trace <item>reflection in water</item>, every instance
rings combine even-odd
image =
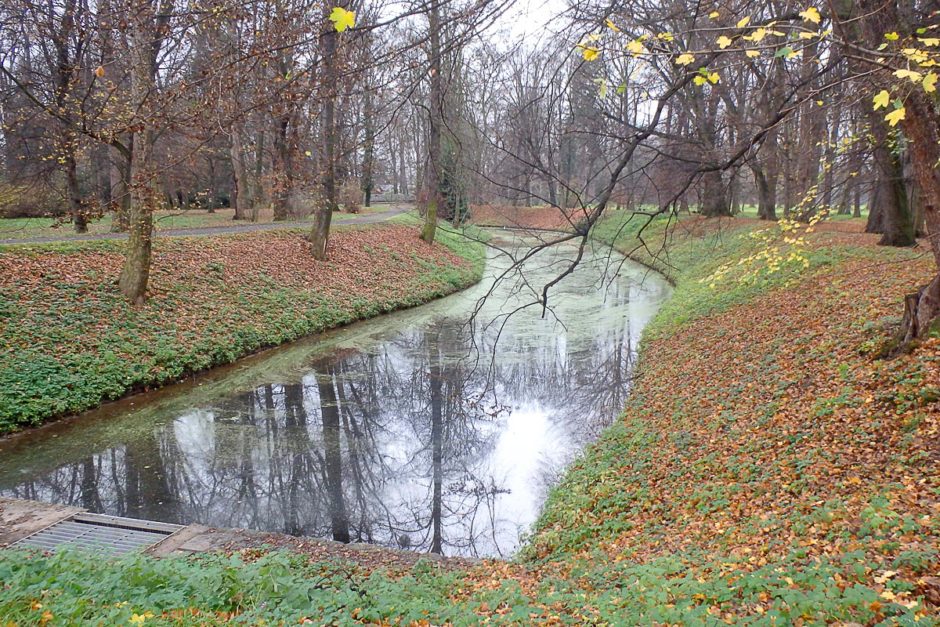
[[[607,285],[598,284],[608,253],[600,251],[562,285],[554,301],[555,315],[542,320],[534,307],[506,319],[504,315],[530,300],[525,283],[505,281],[482,307],[472,326],[467,319],[491,282],[424,307],[370,321],[261,356],[178,388],[120,403],[73,421],[53,426],[0,444],[0,495],[78,505],[96,512],[171,522],[269,530],[451,554],[504,556],[518,546],[519,536],[536,517],[546,492],[571,458],[619,413],[625,399],[638,334],[669,291],[660,280],[629,264]],[[526,268],[530,285],[552,275],[573,251],[561,248]],[[509,264],[503,255],[492,253],[487,269],[494,275]]]

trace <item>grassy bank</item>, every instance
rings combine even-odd
[[[121,298],[114,280],[120,270],[122,243],[112,241],[0,247],[0,434],[59,416],[83,411],[132,391],[165,385],[191,373],[233,361],[249,353],[364,318],[425,302],[478,281],[482,271],[482,249],[454,235],[441,234],[440,244],[430,247],[418,240],[415,227],[402,217],[392,225],[338,231],[331,241],[331,259],[325,263],[312,260],[301,231],[281,231],[212,237],[160,239],[156,240],[149,301],[142,308],[129,305]]]
[[[149,610],[148,623],[199,624],[228,621],[233,613],[250,623],[259,621],[358,623],[477,624],[483,619],[514,624],[937,624],[940,504],[940,339],[929,339],[912,354],[888,361],[873,358],[880,345],[890,337],[903,295],[928,278],[932,262],[918,251],[883,250],[850,223],[821,226],[812,233],[782,234],[750,219],[714,223],[691,218],[670,232],[657,222],[646,235],[669,242],[669,258],[638,248],[623,215],[614,215],[596,235],[672,275],[677,289],[646,332],[637,377],[622,418],[574,464],[554,490],[524,552],[513,562],[488,562],[464,572],[443,572],[428,564],[395,577],[351,564],[310,564],[286,555],[217,557],[157,561],[137,558],[85,567],[80,558],[0,554],[0,614],[22,622],[39,621],[44,610],[65,621],[98,617],[124,621]]]

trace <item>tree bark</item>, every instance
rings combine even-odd
[[[776,221],[776,186],[777,184],[776,177],[769,179],[761,168],[756,166],[750,166],[754,175],[758,196],[758,218],[762,220],[767,220]]]
[[[286,221],[290,216],[290,201],[293,190],[293,157],[290,136],[290,117],[287,113],[276,118],[276,126],[274,135],[273,172],[274,187],[272,191],[272,204],[275,221]]]
[[[230,157],[233,174],[233,194],[232,205],[234,209],[233,220],[246,220],[250,218],[253,201],[250,183],[245,161],[245,156],[243,144],[243,130],[241,122],[236,122],[231,125],[230,137],[231,141],[230,152]]]
[[[332,7],[328,2],[324,7],[324,18],[325,30],[322,38],[323,70],[324,83],[329,91],[324,100],[322,112],[322,120],[324,137],[323,146],[324,159],[322,183],[324,199],[316,206],[314,223],[309,237],[313,257],[318,260],[325,260],[327,256],[329,234],[332,215],[338,208],[336,176],[338,135],[335,117],[335,107],[337,96],[336,88],[339,58],[337,59],[338,41],[339,35],[328,18]]]
[[[364,135],[362,176],[361,187],[364,194],[364,207],[371,207],[372,194],[374,185],[373,175],[374,165],[375,128],[373,94],[371,86],[367,84],[364,88],[363,119]]]
[[[732,216],[731,209],[726,188],[720,171],[711,171],[702,175],[702,200],[701,213],[707,217]]]
[[[880,115],[873,112],[870,118],[874,138],[873,157],[876,170],[876,191],[874,195],[877,202],[873,203],[872,212],[877,211],[879,215],[869,220],[869,228],[881,228],[875,232],[882,232],[881,245],[904,247],[911,246],[915,243],[913,218],[910,209],[908,196],[900,160],[892,151],[889,144],[891,138]]]
[[[84,210],[84,206],[77,173],[77,164],[73,153],[69,152],[65,158],[65,163],[67,190],[69,206],[69,212],[76,233],[86,233],[88,230],[88,220]]]
[[[430,84],[430,101],[428,163],[426,187],[427,191],[427,203],[425,221],[420,238],[429,243],[433,243],[436,231],[438,210],[441,204],[441,130],[443,119],[443,95],[441,45],[441,25],[440,8],[438,2],[432,2],[428,10],[430,55],[429,60]]]
[[[153,168],[153,120],[149,119],[148,104],[155,86],[156,59],[159,37],[157,33],[155,8],[150,0],[139,0],[133,4],[133,23],[129,37],[131,43],[130,58],[130,99],[137,116],[139,130],[135,134],[131,160],[129,230],[124,263],[119,280],[119,286],[123,295],[132,303],[141,304],[145,301],[150,274],[153,219],[153,182],[155,175]]]
[[[940,171],[936,166],[940,158],[940,117],[935,106],[920,94],[915,92],[906,101],[907,116],[902,123],[902,128],[910,143],[911,159],[915,176],[920,187],[927,241],[937,265],[940,269]],[[912,340],[926,337],[940,316],[940,271],[929,283],[905,299],[905,315],[900,333],[901,345],[906,346]]]
[[[130,158],[116,150],[112,152],[114,159],[111,171],[112,203],[112,212],[111,232],[126,232],[129,227],[129,217],[131,200],[130,195],[131,166],[133,157],[134,135],[130,134],[127,140],[127,145],[130,151]]]

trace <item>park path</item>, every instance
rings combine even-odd
[[[303,228],[309,228],[313,222],[305,221],[289,221],[285,222],[259,223],[238,223],[227,226],[218,226],[154,230],[154,235],[159,238],[168,237],[196,237]],[[74,234],[59,236],[48,236],[6,239],[0,239],[0,245],[35,244],[58,242],[111,240],[122,240],[127,238],[127,233],[98,233],[96,234]],[[372,224],[383,222],[408,211],[412,208],[407,205],[399,205],[382,212],[357,215],[342,215],[333,218],[332,224],[338,226]]]

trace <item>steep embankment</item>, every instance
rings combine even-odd
[[[210,557],[198,562],[140,559],[87,566],[77,557],[0,556],[0,614],[27,621],[47,611],[56,616],[131,618],[132,613],[153,612],[147,620],[186,623],[222,622],[236,615],[247,621],[377,622],[478,624],[481,620],[522,624],[715,624],[935,624],[940,596],[938,569],[940,472],[940,340],[932,338],[911,354],[887,361],[874,356],[890,336],[902,295],[927,279],[932,261],[920,252],[879,249],[850,222],[837,222],[813,233],[787,232],[752,221],[708,222],[690,218],[670,232],[659,222],[644,236],[647,243],[668,242],[669,255],[654,259],[636,246],[634,222],[628,223],[614,245],[670,272],[678,286],[645,335],[636,383],[622,419],[572,467],[553,493],[525,552],[514,562],[488,562],[464,572],[444,571],[428,563],[396,576],[343,563],[311,564],[296,555]],[[614,214],[596,233],[611,240],[626,216]],[[133,572],[137,585],[122,585],[126,572]]]
[[[735,622],[750,619],[876,622],[891,616],[915,616],[940,603],[937,552],[940,547],[940,341],[934,337],[911,354],[887,361],[874,358],[896,324],[902,296],[929,278],[933,262],[924,252],[881,249],[852,222],[833,222],[810,234],[791,224],[784,231],[752,221],[732,220],[719,224],[691,218],[669,233],[657,223],[645,237],[649,247],[637,247],[631,223],[614,245],[670,272],[679,285],[645,336],[637,382],[622,419],[569,473],[553,494],[527,552],[528,559],[562,571],[572,584],[594,590],[598,612],[611,617],[620,605],[625,617],[671,622],[719,618]],[[610,238],[625,221],[618,217],[604,224],[597,235]],[[670,254],[651,257],[665,241]]]
[[[129,306],[120,296],[114,280],[121,268],[121,243],[95,242],[0,248],[0,434],[58,416],[85,410],[131,391],[160,386],[197,371],[230,362],[249,353],[360,319],[419,304],[479,281],[482,270],[482,247],[442,232],[441,245],[428,246],[419,240],[413,227],[400,224],[337,231],[331,240],[330,261],[318,262],[311,257],[301,230],[189,239],[179,238],[156,240],[149,301],[142,307]]]

